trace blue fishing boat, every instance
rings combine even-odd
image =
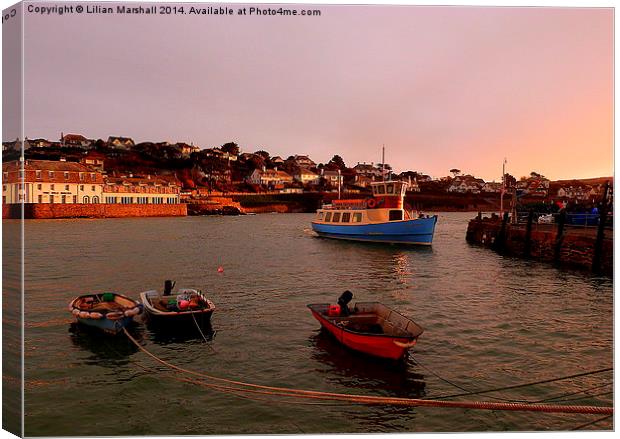
[[[364,199],[342,200],[334,200],[331,205],[326,205],[317,210],[316,217],[312,222],[312,230],[322,237],[358,241],[400,244],[432,245],[435,227],[437,220],[437,216],[423,215],[417,212],[406,210],[404,204],[404,198],[408,184],[403,181],[383,181],[371,183],[372,197]]]
[[[141,313],[143,308],[139,302],[122,295],[115,293],[103,293],[99,294],[93,294],[83,295],[76,298],[70,303],[69,308],[70,312],[75,316],[78,323],[99,329],[108,334],[117,334],[120,332],[133,321],[133,317]]]

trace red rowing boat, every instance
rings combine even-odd
[[[401,359],[409,349],[415,345],[419,336],[424,332],[423,328],[411,320],[386,306],[377,302],[356,303],[351,314],[346,316],[338,315],[333,315],[334,305],[326,304],[312,304],[308,305],[313,315],[325,329],[335,336],[338,341],[350,348],[371,355],[396,360]]]

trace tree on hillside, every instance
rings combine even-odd
[[[232,142],[228,142],[221,146],[221,150],[232,155],[238,155],[239,153],[239,147],[236,143]]]
[[[537,178],[541,179],[545,178],[544,175],[541,174],[534,171],[533,170],[530,174],[531,178]]]
[[[259,150],[254,153],[254,154],[259,156],[263,158],[264,160],[268,160],[270,159],[270,155],[267,151],[263,150]]]
[[[461,174],[461,170],[457,169],[458,168],[454,168],[449,171],[449,172],[453,174],[454,178],[455,178],[459,175]]]
[[[331,168],[335,167],[337,169],[341,170],[346,169],[346,165],[344,161],[341,156],[338,155],[334,155],[327,165]]]

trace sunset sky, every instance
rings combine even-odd
[[[382,143],[386,145],[386,159],[397,171],[418,170],[439,178],[455,167],[488,180],[500,180],[503,157],[508,159],[507,171],[518,178],[534,170],[552,179],[606,176],[613,175],[613,9],[444,7],[319,6],[321,17],[189,16],[49,15],[25,14],[25,133],[29,138],[42,137],[57,140],[62,132],[78,133],[94,138],[121,135],[140,141],[181,141],[211,148],[235,140],[244,152],[265,149],[274,155],[308,154],[317,162],[325,162],[338,152],[348,165],[380,161]]]

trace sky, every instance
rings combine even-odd
[[[396,171],[415,170],[440,178],[453,168],[490,180],[500,181],[503,158],[507,158],[507,171],[518,178],[534,170],[552,179],[581,178],[613,175],[613,11],[609,8],[526,8],[386,6],[311,6],[321,11],[321,17],[245,16],[235,14],[244,5],[233,5],[235,16],[183,15],[134,16],[83,14],[45,15],[26,13],[24,23],[24,108],[26,136],[58,140],[61,132],[106,139],[110,135],[127,136],[139,141],[191,142],[204,148],[237,141],[243,151],[267,150],[273,155],[309,154],[318,164],[339,153],[350,167],[359,162],[380,162],[382,144],[386,149],[386,160]],[[17,137],[4,130],[5,141]]]

